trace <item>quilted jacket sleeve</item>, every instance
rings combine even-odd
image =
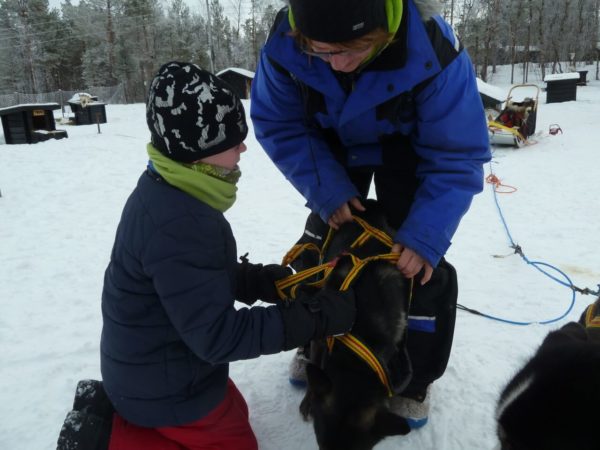
[[[408,217],[396,234],[395,240],[416,251],[435,267],[447,250],[462,217],[469,209],[473,196],[483,189],[483,164],[491,159],[485,117],[468,54],[463,50],[459,56],[439,74],[417,97],[417,128],[412,138],[412,144],[420,160],[416,171],[420,184]]]
[[[235,309],[232,278],[236,270],[229,271],[225,248],[227,240],[221,224],[215,220],[204,220],[200,222],[191,215],[172,221],[155,234],[144,256],[144,269],[152,279],[163,306],[171,322],[181,337],[197,356],[206,361],[215,364],[253,358],[260,355],[276,353],[282,350],[284,334],[281,315],[275,306]]]

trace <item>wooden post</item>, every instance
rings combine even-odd
[[[98,134],[101,134],[100,123],[100,113],[96,113],[96,117],[98,130]]]

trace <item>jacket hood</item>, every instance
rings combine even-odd
[[[434,16],[440,14],[442,9],[439,0],[413,0],[420,14],[424,21],[425,21]]]

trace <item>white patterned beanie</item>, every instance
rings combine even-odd
[[[246,138],[248,131],[243,105],[231,86],[213,74],[192,63],[170,62],[162,66],[150,85],[146,109],[147,123],[151,133],[151,141],[155,148],[170,159],[185,163],[189,163],[227,150],[238,145]]]

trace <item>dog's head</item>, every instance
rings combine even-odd
[[[600,402],[600,345],[590,340],[585,328],[576,322],[571,322],[560,329],[549,334],[531,360],[520,370],[503,391],[497,406],[497,432],[501,450],[532,450],[597,449],[600,445],[600,441],[597,434],[598,422],[597,406]]]
[[[316,437],[320,450],[370,450],[385,437],[395,435],[404,435],[409,433],[410,428],[405,419],[390,412],[380,398],[386,395],[382,386],[377,385],[376,391],[365,393],[352,392],[353,380],[339,381],[333,382],[324,370],[311,363],[307,367],[307,373],[311,402],[311,409]]]

